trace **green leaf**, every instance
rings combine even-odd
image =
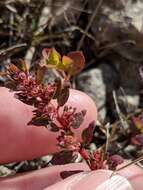
[[[42,53],[44,58],[44,64],[49,68],[54,68],[60,71],[64,71],[65,72],[70,76],[77,74],[83,69],[85,64],[85,60],[84,56],[82,52],[78,51],[70,52],[66,57],[65,55],[61,58],[60,54],[53,48],[50,49],[46,48],[48,49],[44,49]]]
[[[59,67],[60,63],[61,65],[61,57],[59,53],[53,48],[49,49],[44,49],[42,53],[44,58],[46,61],[47,66],[52,66],[56,68]]]

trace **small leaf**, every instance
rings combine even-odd
[[[114,162],[118,165],[124,162],[123,156],[122,158],[120,155],[115,154],[115,155],[110,156],[109,159],[113,162]]]
[[[7,69],[9,69],[7,70],[11,73],[15,73],[19,71],[20,71],[18,67],[13,64],[10,64]]]
[[[61,55],[53,48],[51,49],[44,49],[42,52],[44,59],[44,65],[45,65],[49,68],[54,68],[60,71],[65,71],[67,74],[71,76],[76,74],[80,72],[84,67],[85,60],[83,55],[82,52],[79,51],[71,52],[66,56],[63,56],[61,59]]]
[[[71,171],[64,171],[60,172],[60,175],[62,179],[66,179],[66,178],[79,173],[83,172],[83,170],[75,170]]]
[[[62,87],[62,82],[60,78],[56,78],[55,81],[56,89],[53,99],[55,99],[59,97],[60,95],[60,94]]]
[[[79,113],[75,113],[72,120],[70,124],[71,127],[75,129],[79,128],[81,124],[82,124],[84,120],[84,116],[83,116],[82,112],[77,112]]]
[[[24,72],[28,72],[28,67],[25,61],[21,59],[19,59],[19,60],[14,63],[14,64],[19,70]]]
[[[77,157],[76,158],[74,153],[73,155],[73,151],[64,151],[54,154],[52,159],[51,162],[52,165],[62,165],[74,162]]]
[[[42,51],[42,55],[46,60],[48,56],[50,51],[51,51],[51,48],[44,48]]]
[[[95,122],[94,121],[90,123],[88,127],[84,129],[82,133],[82,137],[83,143],[85,143],[87,146],[92,140],[95,127]]]
[[[83,53],[79,51],[74,51],[76,52],[70,52],[67,56],[73,60],[73,62],[70,66],[67,71],[70,75],[74,75],[77,74],[84,68],[85,64],[85,59]]]
[[[136,128],[142,133],[143,133],[143,123],[142,119],[141,119],[138,117],[132,117],[132,120]]]
[[[58,65],[60,62],[61,57],[59,53],[53,48],[52,48],[49,54],[48,59],[48,64],[54,65]]]
[[[8,75],[7,74],[6,72],[0,72],[0,77],[4,77]]]
[[[70,57],[66,56],[63,56],[62,59],[62,63],[64,68],[68,68],[72,63],[73,65],[73,61]]]
[[[48,65],[55,66],[56,67],[60,65],[61,61],[61,57],[59,53],[53,48],[49,49],[44,49],[43,52],[44,57],[46,61],[47,67]]]
[[[141,146],[143,146],[143,134],[139,134],[133,137],[132,138],[131,140],[133,144]]]
[[[54,132],[58,132],[59,130],[59,128],[55,123],[51,122],[47,127],[50,131]]]
[[[46,72],[46,67],[43,66],[42,68],[40,65],[38,65],[36,71],[35,72],[36,76],[36,80],[37,84],[39,84],[43,83],[44,79],[44,76]]]
[[[49,124],[49,120],[47,118],[39,117],[36,117],[32,118],[32,120],[27,124],[29,125],[42,126],[47,126]]]
[[[69,86],[68,88],[67,86],[63,88],[60,92],[59,96],[57,97],[57,101],[59,106],[63,106],[67,101],[69,97]]]
[[[124,161],[123,157],[122,157],[119,155],[115,154],[115,155],[110,156],[107,161],[109,169],[111,170],[115,170],[117,166],[123,163]]]
[[[81,111],[82,115],[85,116],[87,112],[87,109],[86,111],[85,109]]]
[[[5,81],[4,85],[5,87],[10,89],[14,91],[18,90],[17,89],[17,86],[15,82],[10,80],[6,80],[8,81]]]

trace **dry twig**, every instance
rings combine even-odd
[[[85,32],[82,36],[78,44],[77,49],[78,50],[80,50],[84,41],[86,35],[84,34],[87,34],[89,29],[90,29],[91,26],[100,8],[102,4],[103,0],[100,0],[97,6],[90,19],[90,20],[85,29]]]
[[[115,104],[116,110],[121,123],[125,133],[127,131],[125,130],[129,128],[127,121],[124,119],[119,107],[116,94],[115,90],[113,90],[113,97]]]

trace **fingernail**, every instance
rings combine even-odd
[[[133,188],[128,180],[122,176],[118,175],[114,175],[116,176],[113,176],[109,179],[107,180],[103,183],[97,187],[96,188],[95,190],[133,190]]]

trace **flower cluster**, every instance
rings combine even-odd
[[[77,129],[75,128],[79,128],[82,123],[84,119],[84,117],[86,114],[86,110],[82,110],[81,112],[76,112],[76,108],[68,107],[69,106],[64,106],[64,107],[63,111],[61,115],[59,114],[58,113],[57,119],[58,121],[61,125],[63,130],[67,131],[71,129],[72,128]]]
[[[62,148],[74,151],[79,151],[80,149],[81,144],[80,143],[74,135],[75,134],[66,134],[65,132],[61,132],[61,133],[60,137],[59,135],[57,139],[58,141],[58,145]]]
[[[39,84],[37,82],[36,77],[35,77],[30,73],[27,70],[25,71],[20,70],[19,68],[12,64],[8,66],[7,72],[7,76],[13,84],[14,88],[17,92],[16,93],[17,98],[24,102],[24,103],[32,105],[37,108],[34,112],[34,119],[33,121],[38,118],[41,118],[41,125],[42,123],[43,118],[45,118],[45,122],[48,123],[48,120],[53,117],[54,114],[55,116],[56,110],[50,103],[56,92],[57,87],[55,82],[52,83],[47,85]],[[33,123],[36,124],[36,122]]]

